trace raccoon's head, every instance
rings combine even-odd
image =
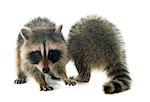
[[[61,32],[62,26],[60,26],[52,30],[44,29],[38,29],[33,31],[29,28],[22,28],[20,33],[22,38],[23,38],[24,42],[22,46],[20,52],[21,50],[21,55],[23,66],[29,65],[33,67],[38,68],[41,72],[46,73],[47,73],[53,69],[55,65],[61,63],[59,62],[63,62],[65,65],[68,61],[68,56],[66,44],[63,37]]]

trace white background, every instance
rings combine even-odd
[[[150,68],[149,64],[150,52],[150,14],[150,5],[149,0],[73,0],[11,0],[1,0],[0,3],[0,70],[0,102],[21,102],[30,102],[34,101],[41,102],[47,101],[52,102],[56,101],[73,102],[78,102],[83,101],[94,102],[98,101],[99,102],[122,102],[137,101],[150,102],[149,94],[150,90]],[[39,91],[39,87],[37,83],[30,77],[28,83],[21,85],[16,85],[12,82],[16,79],[15,53],[16,41],[19,30],[23,25],[33,18],[39,16],[43,17],[47,17],[53,21],[58,24],[63,24],[63,35],[67,38],[69,30],[71,25],[80,19],[80,17],[84,17],[92,14],[96,14],[103,17],[107,19],[113,23],[121,30],[124,41],[126,46],[125,47],[127,51],[127,57],[129,70],[131,74],[133,81],[131,90],[122,93],[111,95],[106,95],[103,91],[102,86],[107,80],[105,73],[93,71],[91,79],[88,84],[78,84],[73,87],[65,86],[63,82],[58,81],[54,81],[53,83],[55,90],[48,92],[43,92]],[[68,76],[75,75],[75,68],[72,62],[67,65],[67,72]]]

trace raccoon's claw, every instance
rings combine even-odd
[[[54,90],[53,87],[51,87],[47,85],[42,85],[44,86],[40,86],[40,91],[49,91]]]
[[[24,78],[19,78],[15,80],[14,83],[17,84],[21,84],[26,83],[26,79]]]
[[[72,84],[72,86],[76,85],[76,82],[70,79],[66,79],[68,80],[65,80],[65,84],[71,86]]]

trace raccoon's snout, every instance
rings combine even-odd
[[[51,70],[48,68],[44,68],[42,69],[43,73],[47,73]]]

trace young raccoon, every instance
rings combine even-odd
[[[103,72],[105,70],[107,74],[110,79],[110,81],[104,85],[104,89],[105,93],[109,94],[116,93],[127,90],[130,88],[131,77],[130,79],[129,73],[126,66],[125,52],[123,48],[123,43],[121,39],[120,34],[117,28],[111,23],[106,20],[96,16],[90,16],[86,18],[83,18],[72,26],[69,34],[68,45],[68,51],[74,61],[79,75],[76,77],[72,77],[73,79],[78,81],[81,82],[87,82],[90,80],[91,72],[92,68],[96,68],[95,67],[100,69],[100,66],[104,66]]]
[[[65,66],[69,60],[68,59],[68,53],[66,43],[61,33],[62,25],[61,25],[57,27],[56,28],[55,23],[51,22],[50,20],[46,18],[41,18],[40,17],[33,19],[33,20],[26,24],[24,28],[22,28],[18,36],[16,54],[17,63],[18,73],[18,78],[14,81],[17,85],[18,84],[26,83],[26,80],[27,76],[26,76],[28,73],[34,77],[34,78],[40,86],[40,89],[45,91],[49,90],[53,90],[53,87],[47,85],[47,82],[46,84],[45,79],[44,74],[48,74],[53,76],[51,77],[55,77],[54,74],[55,76],[60,78],[67,84],[71,85],[75,85],[75,82],[67,78],[65,68]]]

